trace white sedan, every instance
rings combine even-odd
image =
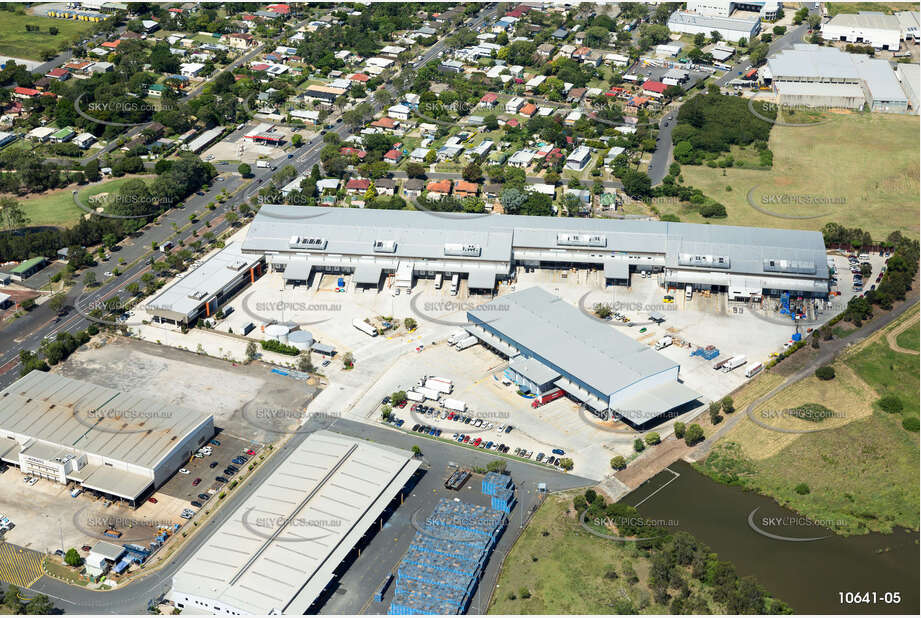
[[[179,473],[182,474],[186,475],[190,474],[189,470],[183,468],[179,470]]]

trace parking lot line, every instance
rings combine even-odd
[[[0,542],[0,579],[21,588],[29,587],[43,575],[41,566],[42,554],[4,542]]]

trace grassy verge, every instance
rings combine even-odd
[[[791,386],[754,410],[755,419],[776,427],[801,431],[823,429],[812,433],[782,433],[760,427],[747,418],[738,423],[697,468],[715,480],[742,485],[766,495],[810,518],[839,522],[835,531],[844,535],[891,531],[896,526],[919,529],[918,470],[919,466],[918,433],[904,429],[903,418],[918,418],[919,376],[917,357],[892,351],[885,334],[897,326],[893,325],[841,356],[834,364],[836,378],[826,382],[810,377]],[[835,412],[835,416],[819,421],[796,418],[787,412],[816,402]],[[895,394],[904,405],[901,413],[885,413],[878,404],[881,397]],[[756,388],[761,378],[752,381],[735,399],[742,400],[749,389]],[[800,493],[795,490],[800,483],[806,483],[809,492]],[[912,313],[903,319],[917,319],[917,312]]]
[[[590,534],[581,524],[572,503],[576,492],[548,496],[505,559],[488,614],[648,614],[733,612],[714,600],[715,587],[705,584],[692,566],[676,566],[667,580],[676,583],[664,597],[653,592],[650,583],[654,562],[661,567],[673,546],[673,539],[644,550],[632,542],[618,542]],[[717,568],[717,557],[699,545],[696,550],[711,563],[697,566]],[[695,546],[696,542],[688,535],[680,533],[685,547]],[[735,587],[734,581],[723,590]]]
[[[904,348],[918,351],[921,347],[919,340],[919,324],[916,323],[915,325],[902,332],[895,338],[898,345]]]
[[[89,582],[86,578],[81,576],[78,572],[71,568],[56,562],[46,555],[43,562],[43,569],[52,576],[63,580],[70,584],[82,586],[86,586]]]
[[[85,212],[73,203],[72,187],[52,191],[40,196],[20,198],[23,208],[30,221],[29,225],[36,226],[45,225],[67,227],[77,223]],[[78,194],[81,203],[88,205],[91,197],[104,192],[117,192],[124,183],[135,178],[140,178],[149,181],[155,177],[151,175],[128,175],[123,177],[82,187]]]
[[[842,13],[855,14],[862,11],[875,11],[890,14],[896,11],[913,11],[917,10],[917,3],[885,2],[849,2],[847,3],[826,3],[826,7],[829,15],[834,16]]]
[[[93,29],[94,23],[35,16],[5,11],[0,14],[0,54],[32,60],[41,60],[44,52],[63,50],[88,35]],[[26,32],[26,25],[40,27],[38,32]],[[59,34],[53,35],[48,30],[52,27],[57,28]]]
[[[810,229],[819,230],[828,222],[836,222],[851,227],[861,227],[877,238],[884,238],[896,228],[912,238],[920,237],[917,210],[919,156],[917,146],[919,131],[918,122],[909,116],[877,114],[828,114],[829,121],[813,127],[774,126],[768,144],[774,155],[772,170],[734,168],[724,169],[685,165],[681,167],[684,183],[699,189],[726,207],[727,217],[709,222],[731,225]],[[676,214],[684,221],[702,223],[708,221],[686,208],[676,205],[661,208],[662,212]],[[747,195],[753,187],[752,199],[759,207],[781,215],[827,215],[818,218],[791,220],[760,212],[747,203]],[[802,200],[824,200],[835,203],[807,204]],[[780,196],[794,203],[770,202]]]

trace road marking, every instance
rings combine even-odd
[[[0,579],[21,588],[28,588],[37,581],[43,574],[41,566],[42,554],[4,542],[0,542]]]

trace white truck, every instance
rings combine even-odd
[[[369,336],[376,337],[378,334],[377,330],[372,326],[366,322],[362,320],[355,318],[352,322],[353,327],[369,335]]]
[[[259,168],[268,168],[269,166],[269,162],[261,159],[256,162],[256,166]]]
[[[459,351],[464,350],[478,343],[478,339],[474,336],[470,336],[457,343],[456,348]]]
[[[426,398],[434,401],[438,401],[443,393],[429,388],[423,387],[416,387],[415,391],[422,395]]]
[[[445,408],[453,411],[462,412],[466,412],[466,405],[463,401],[455,399],[447,398],[442,404]]]
[[[450,394],[453,390],[452,386],[436,380],[429,379],[425,383],[425,388],[426,388],[445,394]]]
[[[693,293],[693,289],[692,285],[688,284],[686,287],[686,300],[691,300],[692,298]]]
[[[453,345],[457,343],[461,340],[468,336],[467,330],[458,330],[450,335],[447,341],[449,345]]]
[[[406,396],[408,400],[416,402],[421,403],[425,401],[425,396],[421,394],[411,390],[406,392]]]
[[[761,372],[763,368],[763,363],[758,363],[749,367],[745,374],[746,378],[750,378]]]
[[[728,373],[741,366],[747,363],[747,358],[743,355],[741,356],[736,356],[726,361],[721,368],[721,371]]]
[[[434,282],[435,289],[441,289],[443,281],[443,277],[442,273],[436,273],[435,278],[435,284]]]
[[[453,381],[447,378],[436,376],[425,376],[427,380],[431,380],[443,383],[453,387]],[[462,339],[466,337],[466,332],[462,332],[464,336],[459,339]]]
[[[451,280],[450,295],[457,295],[459,287],[459,281],[460,279],[459,274],[454,274]]]
[[[656,342],[655,346],[655,350],[660,350],[665,348],[673,344],[673,339],[669,336],[665,336]]]

